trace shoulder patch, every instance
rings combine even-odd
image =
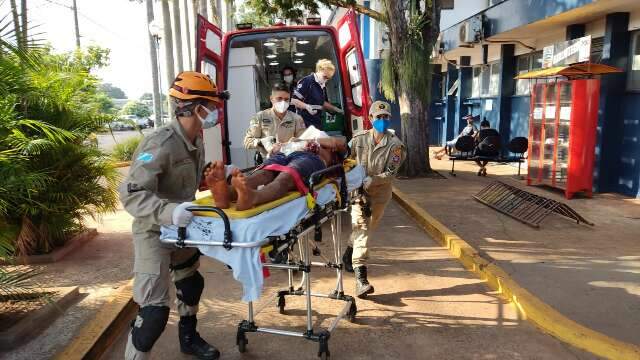
[[[147,152],[144,152],[139,154],[136,160],[141,162],[144,163],[148,163],[152,161],[153,160],[153,156],[152,154]]]

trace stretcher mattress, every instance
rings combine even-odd
[[[270,236],[277,236],[286,234],[311,212],[307,206],[306,198],[299,196],[272,208],[264,211],[254,216],[239,218],[230,217],[230,222],[233,243],[252,242],[264,239]],[[216,259],[232,267],[234,278],[242,283],[243,289],[243,301],[254,301],[259,299],[263,283],[262,266],[260,262],[260,248],[234,248],[227,250],[220,246],[199,246],[199,250],[205,255]],[[224,227],[222,219],[209,216],[195,216],[187,228],[187,239],[203,241],[223,241]],[[330,183],[318,188],[316,196],[316,202],[320,207],[336,199],[338,193],[335,186]],[[366,175],[364,170],[359,164],[346,173],[348,191],[352,191],[360,187]],[[177,239],[177,226],[162,226],[161,231],[161,239]]]

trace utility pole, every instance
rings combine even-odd
[[[186,40],[187,51],[188,67],[191,67],[193,63],[192,57],[193,49],[191,34],[190,23],[190,13],[188,4],[188,0],[183,0],[183,7],[184,21],[185,25],[184,25]]]
[[[77,7],[76,0],[73,0],[73,8],[75,27],[76,45],[77,49],[81,49],[80,36],[79,26],[78,17],[78,12]]]
[[[155,117],[154,124],[156,128],[162,125],[162,106],[161,87],[159,78],[158,55],[159,40],[148,30],[149,51],[149,55],[151,63],[152,81],[153,89],[152,93],[153,99],[153,105]],[[147,20],[147,28],[154,21],[153,0],[146,0]]]
[[[171,84],[175,78],[173,55],[173,49],[172,34],[170,13],[168,0],[161,0],[163,23],[164,36],[163,36],[165,47],[165,69],[167,77],[167,84]],[[169,96],[167,100],[168,100],[169,118],[171,119],[175,111],[174,105]]]
[[[184,67],[183,58],[182,37],[181,33],[180,20],[180,13],[179,0],[172,0],[172,6],[173,34],[175,54],[177,62],[176,71],[178,73],[182,72]]]

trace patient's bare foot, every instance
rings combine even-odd
[[[225,209],[230,207],[230,195],[228,186],[225,177],[225,169],[224,164],[220,161],[214,161],[205,171],[205,181],[215,200],[217,207]]]
[[[236,210],[240,211],[249,209],[254,206],[255,192],[256,190],[251,189],[247,183],[247,178],[237,169],[233,171],[233,176],[231,182],[237,193]]]

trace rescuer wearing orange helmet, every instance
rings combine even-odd
[[[219,92],[215,84],[209,76],[196,72],[187,71],[177,75],[168,93],[175,105],[175,120],[144,138],[135,152],[128,176],[119,189],[120,197],[125,209],[134,217],[132,228],[135,252],[133,297],[140,309],[130,331],[125,355],[125,359],[147,359],[152,347],[163,331],[168,320],[170,303],[169,292],[170,280],[175,284],[177,310],[180,316],[179,327],[179,338],[181,351],[201,359],[219,359],[219,351],[200,337],[196,329],[198,304],[204,287],[204,279],[197,270],[199,266],[199,251],[195,248],[179,248],[161,243],[159,238],[161,225],[188,226],[193,216],[187,209],[195,197],[205,168],[202,129],[215,126],[218,122],[218,107],[229,95]]]

